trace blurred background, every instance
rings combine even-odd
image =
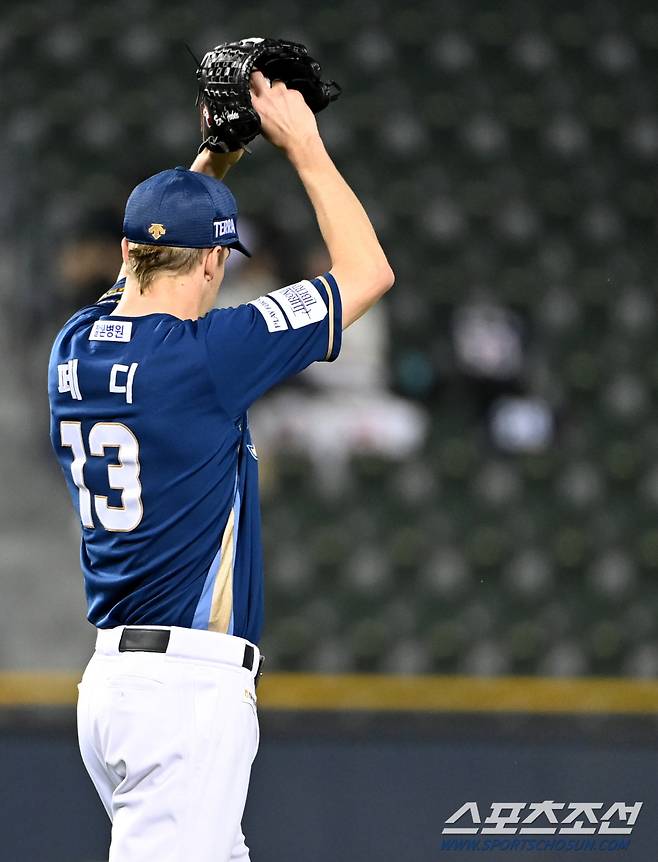
[[[191,163],[198,144],[194,66],[182,41],[199,54],[224,40],[265,34],[303,41],[344,89],[340,100],[318,117],[321,131],[334,160],[367,207],[398,278],[381,305],[346,333],[342,357],[273,391],[250,415],[261,463],[266,571],[266,629],[262,645],[270,672],[411,674],[420,675],[654,678],[658,673],[658,445],[656,319],[658,132],[658,9],[650,2],[613,0],[488,2],[484,0],[340,0],[312,5],[294,0],[241,5],[148,0],[108,3],[61,0],[56,4],[24,2],[0,5],[0,242],[1,472],[5,491],[0,497],[0,669],[80,672],[92,649],[78,562],[78,525],[49,446],[45,364],[54,334],[75,308],[94,300],[116,280],[124,201],[135,183],[166,167]],[[311,208],[286,160],[260,139],[227,179],[241,206],[241,229],[255,257],[241,264],[232,256],[220,302],[230,306],[323,270],[326,263]],[[655,688],[644,711],[658,712]]]

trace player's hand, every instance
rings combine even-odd
[[[254,72],[251,77],[251,96],[253,106],[261,118],[262,133],[273,145],[283,150],[288,154],[299,144],[303,144],[314,138],[319,138],[319,133],[314,113],[307,105],[301,93],[293,89],[288,89],[282,81],[276,81],[271,85],[261,72]]]

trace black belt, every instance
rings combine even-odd
[[[168,646],[171,632],[166,629],[152,629],[132,627],[125,627],[121,636],[118,648],[119,652],[130,652],[134,651],[158,653],[166,653]],[[245,644],[242,667],[253,673],[255,669],[255,651],[253,645]],[[260,655],[255,681],[256,685],[261,674],[261,668],[264,657]]]

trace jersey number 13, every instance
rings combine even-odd
[[[121,491],[121,506],[110,506],[107,496],[93,495],[93,504],[97,516],[105,530],[116,532],[128,532],[134,530],[142,520],[143,510],[141,495],[139,452],[139,443],[132,431],[122,423],[112,422],[98,422],[90,429],[88,443],[90,456],[104,457],[106,448],[117,448],[117,462],[107,466],[109,487]],[[61,445],[72,449],[73,457],[71,468],[72,479],[79,491],[79,503],[80,515],[83,527],[95,528],[92,512],[92,495],[85,483],[83,469],[87,459],[80,421],[61,421],[60,426]]]

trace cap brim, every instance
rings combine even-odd
[[[227,247],[238,250],[243,254],[248,257],[252,256],[250,252],[246,248],[239,240],[235,241],[227,244]]]

